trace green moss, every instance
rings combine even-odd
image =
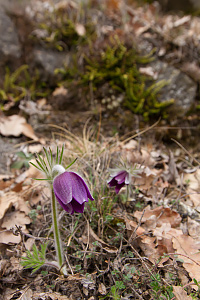
[[[36,25],[37,29],[42,30],[44,34],[36,40],[40,41],[48,47],[55,49],[59,51],[70,50],[75,48],[81,45],[88,44],[90,40],[94,33],[94,27],[92,23],[89,18],[85,18],[83,9],[82,10],[80,5],[79,11],[74,10],[72,11],[68,11],[64,9],[55,9],[53,13],[49,13],[45,14],[42,22]],[[78,19],[81,19],[85,21],[76,22]],[[85,19],[88,21],[86,23]]]
[[[91,89],[92,87],[94,97],[109,109],[113,109],[120,105],[129,108],[133,113],[143,115],[144,119],[148,120],[150,116],[160,115],[165,118],[167,117],[166,108],[174,102],[173,98],[167,101],[161,102],[158,101],[158,94],[163,87],[168,84],[168,81],[164,80],[157,82],[149,76],[141,74],[140,67],[146,65],[154,60],[153,55],[154,51],[145,56],[139,55],[135,48],[129,48],[117,38],[116,36],[104,50],[96,51],[93,49],[90,50],[90,54],[84,56],[83,66],[79,67],[77,61],[74,56],[74,63],[73,68],[68,68],[58,69],[54,72],[62,74],[63,80],[62,84],[67,85],[68,88],[75,85],[81,89],[84,96],[91,95]]]
[[[127,107],[134,113],[143,115],[146,120],[150,117],[148,116],[161,114],[166,117],[165,112],[166,107],[173,103],[173,99],[160,103],[157,98],[159,92],[168,82],[163,80],[156,83],[152,78],[140,74],[139,67],[152,61],[153,59],[153,52],[146,56],[140,56],[134,48],[129,49],[116,37],[107,48],[98,55],[91,53],[91,55],[85,57],[85,70],[80,76],[80,83],[85,86],[92,85],[94,94],[101,99],[102,98],[101,91],[103,86],[108,85],[108,91],[111,90],[115,95],[120,94],[124,95],[123,105]]]
[[[25,97],[26,96],[30,97],[31,100],[34,100],[39,97],[45,97],[48,95],[49,91],[44,84],[45,83],[41,83],[40,76],[38,70],[37,72],[36,70],[34,75],[30,75],[27,65],[23,65],[18,68],[17,68],[12,74],[8,68],[6,68],[5,75],[2,86],[0,88],[0,109],[3,110],[7,102],[13,102],[13,104],[19,101]]]

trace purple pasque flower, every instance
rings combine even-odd
[[[77,174],[73,172],[68,172],[66,171],[56,176],[53,182],[53,188],[56,198],[63,209],[72,214],[75,212],[82,213],[83,213],[84,209],[85,202],[88,202],[88,197],[90,200],[94,200],[84,180]]]
[[[120,190],[125,184],[128,185],[129,185],[130,181],[130,174],[126,170],[118,169],[113,169],[111,175],[110,175],[112,178],[108,183],[110,187],[111,187],[115,186],[115,190],[117,194],[118,194]]]

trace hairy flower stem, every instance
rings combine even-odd
[[[67,275],[67,272],[65,264],[63,267],[64,262],[64,258],[60,234],[58,223],[58,222],[57,204],[53,188],[52,184],[51,186],[51,191],[52,195],[51,199],[52,213],[53,229],[54,235],[54,239],[56,251],[57,259],[61,274]]]

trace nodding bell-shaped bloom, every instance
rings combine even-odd
[[[66,171],[56,176],[53,182],[53,189],[57,200],[64,210],[72,214],[75,212],[82,213],[83,213],[84,209],[85,202],[88,202],[88,197],[90,200],[94,200],[86,184],[82,178],[77,174],[73,172],[68,172]]]
[[[126,170],[116,169],[114,170],[112,170],[111,176],[112,178],[108,183],[110,187],[114,187],[115,185],[115,190],[117,194],[118,194],[120,190],[125,184],[128,185],[130,184],[130,174]]]

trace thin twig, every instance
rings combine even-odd
[[[186,150],[184,146],[179,143],[179,142],[172,138],[170,139],[175,142],[181,149],[185,151],[185,153],[187,153],[200,167],[200,162],[194,158],[194,157],[187,149]]]
[[[70,264],[68,259],[68,255],[65,255],[65,258],[68,265],[70,269],[72,275],[74,275],[73,269],[72,268]]]
[[[144,215],[145,211],[145,209],[144,209],[141,216],[139,221],[136,227],[132,233],[128,240],[129,244],[132,240],[133,236],[136,232],[139,227],[140,227],[142,219]]]
[[[141,300],[143,300],[145,299],[141,296],[139,294],[131,285],[132,292],[133,291],[137,297]]]
[[[177,256],[175,255],[179,256],[177,255],[185,257],[189,259],[193,262],[199,266],[200,266],[200,263],[199,263],[190,257],[184,254],[178,253],[167,253],[166,257],[167,256],[171,256],[169,255]]]

